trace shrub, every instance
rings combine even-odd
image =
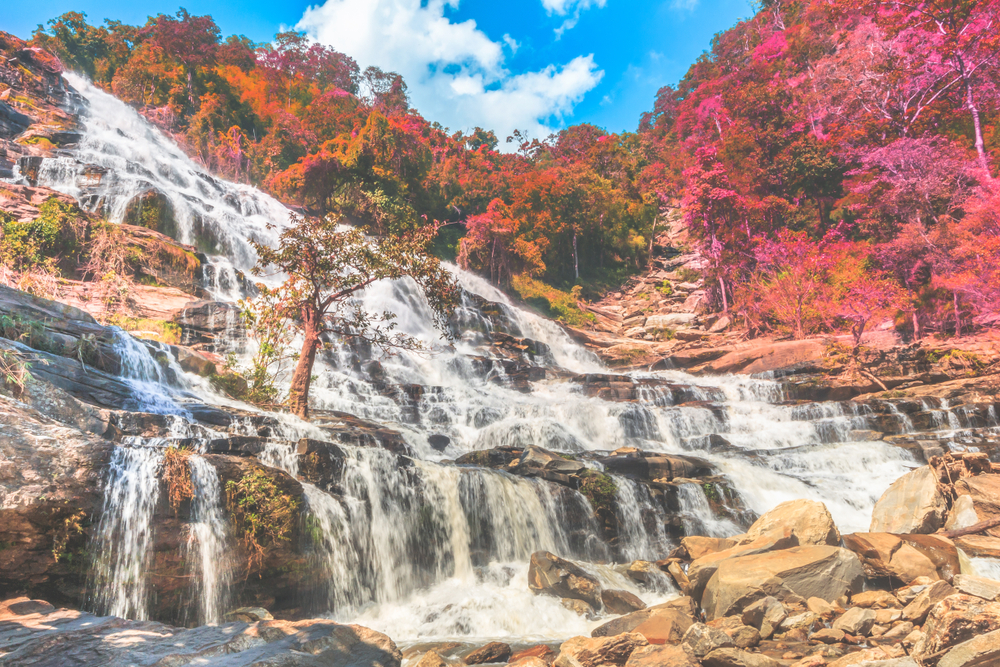
[[[248,571],[256,564],[262,563],[265,549],[279,542],[288,541],[296,520],[300,503],[297,499],[279,489],[272,479],[258,468],[245,473],[238,482],[231,480],[226,483],[227,503],[233,525],[249,554]]]
[[[598,471],[587,469],[580,474],[581,481],[578,491],[587,498],[595,512],[602,510],[611,511],[617,491],[617,486],[612,477]]]
[[[194,497],[194,491],[189,462],[192,453],[189,449],[171,447],[166,450],[161,469],[161,477],[167,486],[169,503],[176,516],[181,503]]]
[[[547,315],[572,326],[584,326],[596,320],[593,314],[582,311],[578,304],[580,290],[575,287],[573,292],[565,292],[525,275],[519,275],[512,278],[511,285],[525,302],[537,308]]]

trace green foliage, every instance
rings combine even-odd
[[[588,469],[579,474],[581,479],[578,491],[587,498],[595,512],[602,511],[612,511],[617,491],[617,486],[613,478],[595,470]]]
[[[0,315],[0,337],[20,342],[34,349],[60,355],[64,353],[63,346],[49,334],[44,323],[36,320],[26,319],[17,314],[5,314]]]
[[[672,284],[667,280],[663,280],[661,284],[655,288],[660,293],[665,296],[671,296],[674,292]]]
[[[226,483],[227,504],[235,531],[240,538],[249,555],[248,570],[262,563],[266,549],[281,542],[289,541],[297,520],[301,501],[279,489],[272,479],[259,469],[254,469],[245,473],[238,481],[230,480]]]
[[[595,318],[593,314],[583,311],[578,305],[581,289],[578,285],[573,292],[565,292],[525,275],[521,275],[513,278],[510,284],[524,301],[537,308],[545,314],[571,326],[585,326],[593,322]]]
[[[0,386],[10,390],[16,398],[23,392],[27,383],[31,381],[31,375],[29,371],[30,363],[24,360],[17,352],[0,348]]]

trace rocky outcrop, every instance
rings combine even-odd
[[[624,667],[635,650],[648,644],[644,637],[636,633],[627,633],[612,637],[600,638],[575,637],[566,641],[561,645],[559,654],[553,663],[553,667]]]
[[[791,528],[800,546],[815,545],[823,545],[836,546],[840,544],[841,537],[832,517],[824,504],[820,502],[802,499],[785,502],[777,506],[760,517],[748,530],[742,542],[749,543],[768,533],[777,529]]]
[[[344,667],[399,667],[403,655],[387,635],[356,625],[345,625],[324,619],[313,619],[294,622],[273,620],[184,629],[147,621],[132,621],[55,608],[47,603],[18,597],[0,604],[0,663],[38,667],[61,667],[68,664],[107,665],[142,664],[187,664],[193,661],[216,662],[234,667],[261,667],[272,665],[312,667],[322,664],[334,664]]]
[[[845,546],[859,556],[867,577],[871,579],[890,578],[898,585],[907,585],[919,577],[926,577],[932,580],[943,579],[949,581],[961,571],[957,548],[949,539],[931,535],[895,535],[887,533],[856,533],[843,536]]]
[[[872,533],[933,533],[944,525],[948,502],[938,487],[937,476],[930,467],[925,466],[908,473],[894,482],[875,505],[870,529]]]
[[[531,556],[528,574],[528,584],[530,589],[536,593],[562,598],[581,600],[596,610],[602,608],[601,585],[595,577],[573,563],[547,552],[536,552]]]

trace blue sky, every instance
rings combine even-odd
[[[192,14],[211,14],[225,34],[244,34],[256,41],[268,41],[280,27],[295,26],[357,59],[362,67],[373,64],[405,75],[414,105],[427,117],[456,130],[479,125],[495,129],[502,140],[515,128],[537,137],[569,124],[589,122],[612,131],[635,130],[640,114],[650,108],[657,88],[678,81],[694,58],[709,47],[712,36],[753,13],[748,0],[446,0],[328,0],[312,7],[302,0],[230,2],[215,0],[186,0],[182,3]],[[31,2],[7,3],[0,17],[0,28],[26,38],[37,24],[68,10],[85,11],[93,23],[108,18],[141,24],[149,14],[175,11],[178,6],[155,0],[132,0],[126,3],[89,0],[35,0]]]

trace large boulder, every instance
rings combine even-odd
[[[979,521],[986,521],[1000,519],[1000,474],[982,474],[961,478],[955,484],[955,489],[960,498],[967,495],[971,498],[974,511]],[[994,527],[985,532],[994,537],[1000,537],[1000,527]]]
[[[690,582],[690,594],[697,599],[722,563],[732,559],[770,552],[797,546],[797,539],[790,529],[777,530],[762,535],[752,542],[737,545],[721,551],[710,553],[692,562],[688,568],[687,575]]]
[[[581,600],[587,603],[596,610],[602,607],[601,586],[597,579],[574,563],[544,551],[532,554],[529,565],[528,582],[529,588],[537,594],[543,594],[557,597]]]
[[[937,667],[993,667],[1000,663],[1000,629],[972,638],[950,649],[937,663]]]
[[[599,626],[592,631],[592,637],[606,637],[634,631],[640,626],[653,618],[662,617],[664,623],[669,623],[675,625],[681,634],[692,624],[697,613],[696,607],[692,599],[688,597],[680,597],[665,603],[627,614],[611,620]]]
[[[961,570],[957,549],[951,540],[935,535],[895,535],[888,533],[854,533],[842,536],[845,546],[858,555],[868,578],[892,578],[898,585],[907,585],[922,576],[935,580],[942,579],[950,581]]]
[[[736,614],[754,602],[770,595],[780,600],[804,600],[814,597],[831,602],[850,592],[860,591],[864,578],[861,563],[854,553],[846,549],[829,546],[807,546],[725,560],[721,562],[705,589],[701,605],[709,619]]]
[[[760,517],[748,530],[743,542],[752,542],[767,533],[787,528],[792,529],[800,546],[813,545],[822,545],[839,546],[841,538],[840,534],[826,506],[821,502],[805,499],[783,502]]]
[[[947,500],[939,488],[936,472],[928,466],[923,466],[904,475],[895,481],[883,494],[874,507],[870,529],[872,533],[880,532],[901,534],[912,533],[927,534],[935,532],[943,526],[948,508]]]
[[[385,635],[357,625],[343,625],[327,619],[312,619],[293,622],[271,620],[248,624],[240,622],[187,629],[146,621],[133,621],[62,609],[25,598],[0,603],[0,644],[4,649],[3,663],[53,667],[72,664],[91,665],[159,664],[181,665],[201,660],[211,662],[221,660],[229,667],[260,667],[279,664],[286,667],[311,667],[322,664],[335,664],[341,667],[400,667],[402,656],[395,644]]]
[[[640,647],[633,651],[625,667],[700,667],[700,663],[687,645],[657,645],[651,644],[646,646]]]

